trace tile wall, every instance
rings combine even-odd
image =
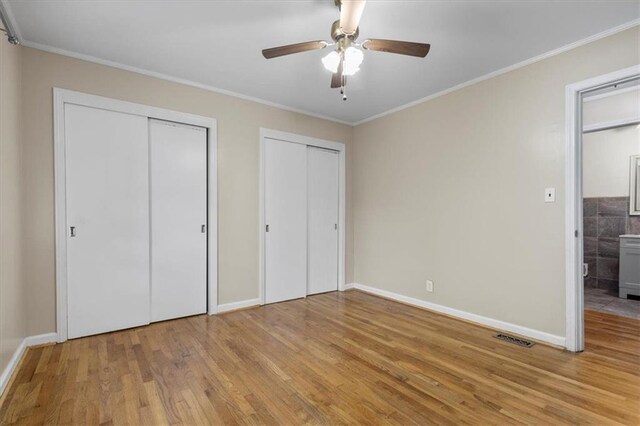
[[[584,260],[589,266],[589,273],[585,280],[585,287],[602,288],[617,291],[619,274],[619,235],[626,234],[640,234],[640,216],[629,216],[629,197],[607,197],[605,198],[583,198],[584,234],[583,238],[584,248]]]

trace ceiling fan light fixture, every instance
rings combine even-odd
[[[330,33],[333,44],[322,40],[305,42],[270,48],[262,50],[263,56],[268,59],[304,52],[323,49],[329,46],[335,46],[332,51],[321,59],[323,66],[331,73],[330,88],[338,88],[346,101],[345,88],[347,81],[347,76],[352,76],[358,72],[365,56],[361,49],[425,58],[430,49],[430,45],[426,43],[421,43],[382,39],[367,39],[361,44],[356,42],[360,33],[359,26],[366,0],[335,0],[335,4],[340,8],[340,19],[333,22]]]
[[[340,55],[337,51],[333,51],[329,53],[329,54],[322,58],[322,62],[325,68],[332,73],[336,73],[340,62]]]
[[[360,66],[363,61],[364,56],[361,50],[352,46],[345,49],[344,55],[343,74],[347,76],[351,76],[358,72]]]

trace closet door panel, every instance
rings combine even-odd
[[[207,214],[207,138],[206,129],[156,120],[150,120],[151,214],[151,321],[158,321],[204,313],[207,306],[207,236],[206,232]]]
[[[307,149],[305,145],[269,139],[265,139],[264,170],[265,222],[270,229],[265,231],[265,302],[270,303],[304,297],[307,289]]]
[[[68,336],[72,338],[142,325],[149,323],[149,230],[148,125],[146,117],[132,115],[99,109],[67,104],[65,108],[67,226],[68,298]]]
[[[338,284],[338,237],[339,169],[339,156],[337,152],[309,146],[308,151],[308,239],[308,295],[337,290]]]

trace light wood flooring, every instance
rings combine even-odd
[[[215,316],[199,316],[153,324],[149,326],[80,339],[29,350],[0,407],[0,424],[191,424],[433,424],[640,424],[640,321],[596,312],[586,311],[586,353],[574,354],[540,344],[528,349],[497,340],[488,329],[356,291],[333,293]]]

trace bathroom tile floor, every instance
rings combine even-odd
[[[617,291],[605,289],[591,288],[585,288],[584,301],[584,305],[585,309],[617,315],[630,318],[640,319],[640,300],[622,299],[617,296]]]

